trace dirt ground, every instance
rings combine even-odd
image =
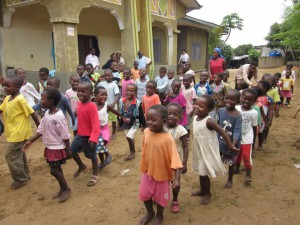
[[[91,173],[91,164],[86,160],[89,170],[75,179],[71,176],[77,168],[74,160],[69,160],[63,168],[67,180],[72,190],[71,198],[66,202],[61,204],[51,198],[58,190],[58,183],[49,173],[49,168],[43,157],[43,146],[40,140],[35,143],[28,152],[29,165],[31,170],[31,179],[25,187],[14,191],[10,189],[11,179],[4,157],[7,145],[4,137],[0,137],[0,224],[40,224],[50,225],[61,224],[69,225],[74,224],[118,224],[127,225],[138,224],[140,219],[145,213],[144,204],[138,200],[138,193],[140,177],[139,164],[142,135],[139,131],[136,136],[136,146],[138,150],[135,161],[124,162],[123,157],[129,152],[124,132],[118,132],[117,139],[110,144],[109,148],[113,158],[113,162],[101,171],[99,183],[93,187],[87,187],[86,184]],[[190,159],[188,173],[182,176],[182,188],[179,196],[181,211],[177,214],[172,214],[169,207],[165,209],[165,225],[205,224],[216,225],[222,224],[231,225],[237,224],[250,225],[256,224],[273,225],[300,225],[300,184],[299,180],[300,170],[294,167],[295,162],[300,162],[300,151],[296,146],[300,141],[299,133],[300,112],[296,120],[291,118],[292,113],[300,103],[300,78],[298,78],[292,103],[292,108],[280,107],[280,117],[275,119],[271,128],[268,143],[264,145],[265,150],[261,152],[255,152],[253,158],[253,181],[251,187],[243,186],[244,173],[234,176],[234,187],[230,190],[223,188],[227,177],[218,177],[212,181],[212,203],[206,206],[201,206],[199,197],[190,197],[191,191],[198,188],[198,176],[191,170]],[[270,70],[260,70],[260,74],[267,72],[272,73],[283,70],[281,68]],[[122,176],[121,171],[129,168],[129,172]],[[232,78],[235,71],[231,71]]]

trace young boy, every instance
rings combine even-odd
[[[169,69],[167,74],[168,80],[165,90],[165,97],[170,93],[168,92],[172,90],[171,86],[174,79],[175,71],[171,69]]]
[[[86,158],[90,159],[92,163],[92,167],[93,171],[91,176],[87,184],[89,186],[94,186],[99,179],[98,172],[98,161],[96,153],[96,145],[98,141],[100,134],[100,122],[99,122],[97,106],[90,100],[92,95],[93,89],[93,85],[89,82],[81,82],[78,87],[78,97],[80,101],[78,104],[77,114],[78,120],[78,132],[73,141],[71,145],[71,150],[73,154],[73,158],[79,167],[73,176],[77,177],[87,168],[82,162],[78,153],[82,151],[84,152]]]
[[[167,70],[166,67],[160,67],[159,71],[159,75],[155,78],[155,82],[157,83],[157,91],[160,98],[160,101],[163,101],[165,97],[165,90],[168,83],[168,77],[166,75]]]
[[[121,78],[120,73],[119,71],[117,62],[112,62],[111,65],[110,69],[112,70],[112,81],[118,85],[119,86],[121,86],[120,82]]]
[[[192,122],[192,118],[194,113],[194,109],[193,106],[197,97],[195,89],[192,87],[191,86],[192,80],[192,76],[189,74],[185,74],[183,77],[183,88],[181,88],[181,91],[183,95],[186,100],[186,112],[188,120],[188,125],[185,126],[186,129],[188,133],[188,138],[189,140],[190,128]]]
[[[41,94],[45,88],[47,83],[47,81],[49,77],[49,69],[44,67],[42,67],[41,69],[40,67],[39,74],[39,80],[37,88],[38,93],[41,95]]]
[[[133,68],[131,70],[132,78],[134,81],[139,78],[140,78],[139,72],[141,71],[138,69],[138,65],[139,65],[138,61],[134,61]]]
[[[85,66],[81,64],[80,63],[77,67],[77,73],[79,76],[80,82],[91,82],[89,77],[83,73],[85,73]]]
[[[194,86],[196,82],[195,81],[195,73],[191,68],[192,64],[191,66],[191,62],[187,62],[184,66],[185,72],[186,70],[185,74],[188,74],[192,76],[192,86]]]
[[[223,72],[223,82],[225,86],[226,86],[228,90],[232,89],[232,87],[229,81],[228,82],[229,75],[230,77],[229,70],[228,72],[227,70]]]
[[[134,84],[128,84],[126,88],[126,97],[121,99],[119,103],[119,108],[120,114],[124,117],[122,127],[125,131],[126,137],[129,145],[130,153],[127,157],[124,158],[125,161],[131,160],[135,158],[135,148],[134,137],[136,132],[139,127],[139,109],[140,103],[141,102],[136,99],[137,86]]]
[[[141,103],[143,98],[143,97],[146,93],[146,87],[148,80],[146,77],[147,73],[147,71],[145,68],[141,68],[140,71],[139,76],[140,74],[140,78],[136,79],[135,82],[136,85],[138,90],[137,91],[137,98]],[[142,132],[146,127],[146,122],[145,117],[143,111],[142,104],[140,104],[139,111],[139,119],[140,127],[142,127]]]
[[[30,178],[26,155],[22,150],[23,146],[26,142],[32,135],[31,125],[29,116],[31,116],[35,123],[38,128],[39,121],[36,115],[33,110],[28,104],[25,98],[21,95],[19,91],[23,84],[23,80],[17,76],[10,76],[5,78],[3,82],[3,86],[7,95],[0,107],[0,114],[3,112],[4,123],[5,127],[5,133],[7,140],[8,144],[8,148],[5,155],[6,160],[12,177],[14,181],[11,186],[11,189],[15,190],[25,185]]]
[[[115,109],[116,109],[116,105],[118,101],[120,92],[118,87],[117,84],[112,81],[112,72],[110,69],[106,69],[104,72],[104,77],[106,81],[107,82],[101,82],[100,81],[99,86],[103,86],[107,91],[107,101],[108,105],[110,105]],[[109,112],[109,121],[113,122],[112,123],[112,129],[113,129],[112,133],[111,140],[116,139],[116,132],[117,116],[111,112]]]
[[[143,96],[142,101],[142,108],[146,119],[148,111],[150,107],[157,104],[161,104],[161,102],[158,95],[156,93],[155,95],[156,88],[157,90],[157,85],[155,81],[151,80],[147,82],[146,89],[146,95]]]
[[[248,88],[243,91],[241,101],[241,105],[236,106],[236,109],[241,113],[242,117],[242,129],[241,144],[239,154],[237,158],[236,163],[235,173],[239,173],[240,165],[242,158],[246,169],[245,185],[249,185],[252,180],[251,176],[252,158],[252,146],[255,133],[256,135],[257,120],[258,114],[256,110],[251,107],[255,102],[257,98],[257,92],[253,89]]]

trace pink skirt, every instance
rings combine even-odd
[[[48,163],[53,162],[59,161],[66,160],[67,157],[65,149],[60,149],[56,150],[45,148],[44,155]]]
[[[110,141],[110,130],[108,124],[105,125],[100,127],[101,132],[103,140],[105,140],[108,144]]]
[[[292,97],[292,93],[291,90],[282,90],[281,93],[282,97],[291,98]]]

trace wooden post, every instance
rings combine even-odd
[[[295,118],[296,118],[297,115],[300,110],[300,105],[293,114],[292,117]]]

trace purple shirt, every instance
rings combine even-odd
[[[182,118],[179,124],[183,126],[189,125],[188,124],[188,123],[186,111],[186,100],[183,95],[182,93],[178,93],[180,94],[174,98],[169,98],[169,103],[178,103],[183,109]]]

